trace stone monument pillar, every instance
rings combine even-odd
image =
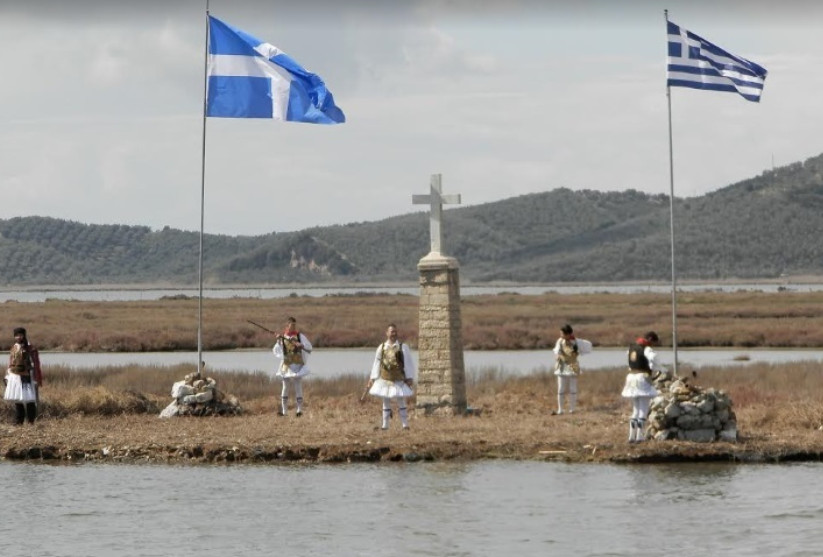
[[[429,195],[413,195],[413,204],[430,204],[431,251],[419,261],[420,287],[418,349],[419,365],[416,404],[427,415],[455,415],[465,413],[467,408],[465,372],[463,350],[460,307],[459,266],[456,259],[442,255],[443,236],[441,224],[442,208],[443,203],[460,203],[460,195],[442,195],[441,174],[432,175]]]

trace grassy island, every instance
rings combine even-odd
[[[492,370],[472,370],[467,391],[472,415],[452,418],[429,418],[412,413],[411,431],[400,431],[395,419],[389,431],[379,431],[379,401],[358,402],[363,377],[311,378],[305,382],[306,413],[301,418],[276,416],[279,384],[268,375],[239,372],[210,373],[221,390],[238,397],[244,411],[239,416],[159,419],[159,411],[170,402],[170,385],[192,371],[191,366],[149,367],[128,366],[89,370],[54,368],[45,370],[47,383],[42,391],[42,417],[35,425],[13,426],[10,407],[0,418],[0,458],[8,460],[191,463],[261,463],[395,461],[501,458],[594,462],[643,462],[717,460],[740,462],[781,462],[791,460],[819,460],[823,452],[823,376],[817,361],[776,365],[760,364],[695,369],[694,384],[726,391],[733,401],[741,439],[736,443],[649,442],[635,445],[626,444],[629,403],[619,397],[625,369],[585,369],[580,379],[579,411],[555,417],[556,380],[548,372],[508,378]],[[503,295],[466,297],[461,308],[466,349],[551,349],[560,325],[568,321],[596,346],[622,346],[644,330],[657,329],[665,341],[671,336],[669,296],[652,294]],[[396,322],[409,343],[416,339],[416,298],[412,296],[356,295],[266,300],[205,300],[205,350],[270,346],[271,335],[247,323],[247,318],[278,329],[285,315],[295,315],[317,347],[377,346],[388,321]],[[197,300],[178,297],[148,302],[85,302],[3,303],[8,328],[26,325],[31,340],[42,348],[84,351],[196,349]],[[678,308],[680,346],[823,347],[823,293],[711,293],[682,294]]]
[[[546,372],[511,378],[493,372],[474,374],[467,390],[472,415],[451,418],[425,417],[412,412],[410,431],[401,431],[396,419],[388,431],[379,430],[379,403],[375,398],[359,404],[363,377],[345,376],[333,379],[310,379],[305,382],[306,411],[302,417],[277,417],[278,384],[268,375],[226,372],[212,374],[221,389],[239,398],[244,412],[237,416],[158,418],[159,411],[170,402],[170,384],[192,370],[185,367],[161,368],[122,367],[97,370],[52,370],[43,394],[43,417],[33,425],[13,426],[10,408],[0,427],[0,456],[6,460],[195,463],[263,463],[391,461],[502,458],[583,462],[660,462],[714,460],[738,462],[780,462],[792,460],[819,460],[823,455],[823,379],[818,362],[802,362],[781,365],[749,364],[734,368],[702,368],[692,383],[726,390],[733,400],[741,437],[737,443],[695,443],[668,441],[626,444],[629,403],[619,397],[625,370],[617,369],[586,370],[580,379],[579,410],[573,414],[554,415],[556,387],[554,377]]]

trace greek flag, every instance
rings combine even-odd
[[[265,43],[209,15],[209,36],[207,74],[207,116],[229,118],[267,118],[276,120],[325,124],[345,123],[345,117],[341,109],[336,106],[332,94],[319,76],[306,70],[293,59],[271,44]]]
[[[697,35],[667,20],[668,47],[667,85],[728,92],[736,92],[749,101],[759,102],[767,73],[766,69],[753,62],[729,53]]]

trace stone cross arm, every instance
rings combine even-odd
[[[427,195],[412,195],[412,204],[430,204],[430,212],[431,253],[442,254],[443,232],[441,224],[442,218],[442,204],[461,204],[461,194],[442,195],[441,174],[435,174],[431,176],[430,193]]]

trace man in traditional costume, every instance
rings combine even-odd
[[[651,400],[659,394],[653,385],[652,379],[661,373],[666,373],[666,369],[657,362],[657,354],[653,349],[659,342],[659,337],[653,330],[638,339],[629,347],[628,356],[629,372],[621,395],[632,400],[632,413],[629,423],[630,425],[628,443],[641,442],[645,440],[645,427]]]
[[[562,335],[557,341],[553,350],[555,357],[555,372],[558,387],[557,398],[558,409],[555,414],[564,414],[564,397],[568,398],[568,412],[573,413],[576,407],[578,378],[580,374],[579,356],[590,353],[592,349],[592,343],[583,339],[577,339],[570,324],[565,324],[560,330]]]
[[[276,375],[282,379],[281,402],[281,408],[278,415],[287,416],[289,393],[292,386],[295,394],[296,406],[296,417],[302,416],[303,406],[302,378],[310,373],[310,369],[307,364],[308,357],[312,350],[312,346],[308,338],[297,330],[295,317],[288,317],[286,326],[283,333],[276,335],[276,342],[273,348],[274,356],[281,360]]]
[[[9,365],[5,378],[6,385],[4,395],[4,400],[13,401],[15,405],[15,424],[20,425],[27,421],[34,424],[37,414],[38,390],[43,381],[38,350],[28,342],[25,328],[19,327],[13,330],[15,342],[10,351]]]
[[[407,398],[413,395],[412,389],[415,373],[415,365],[408,345],[398,340],[397,327],[391,323],[386,330],[386,340],[377,348],[374,361],[367,386],[368,393],[382,399],[382,416],[381,429],[387,430],[392,414],[391,401],[395,400],[403,430],[409,429],[407,404]]]

